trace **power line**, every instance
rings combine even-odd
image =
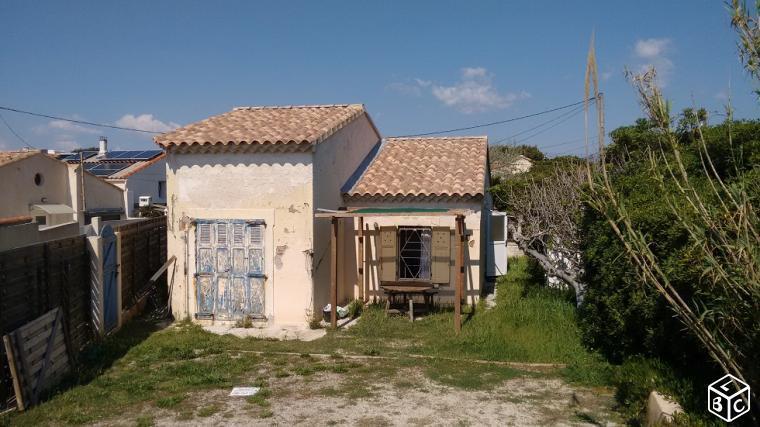
[[[588,101],[594,100],[595,96],[591,98],[586,99],[570,104],[538,112],[523,116],[492,122],[453,129],[441,130],[427,132],[400,136],[398,137],[415,137],[432,135],[437,134],[451,133],[461,131],[487,127],[512,122],[553,112],[580,105]]]
[[[34,149],[35,147],[26,142],[26,140],[17,133],[9,124],[2,115],[1,113],[0,115],[0,119],[5,125],[11,133],[23,143],[26,147]]]
[[[555,117],[541,123],[535,126],[516,133],[506,137],[501,138],[491,143],[493,144],[498,144],[502,142],[516,137],[542,127],[548,124],[561,119],[568,115],[582,110],[581,106],[577,107],[577,108],[561,114]]]
[[[576,109],[574,113],[560,121],[546,128],[536,132],[528,136],[523,138],[523,139],[517,142],[522,143],[538,135],[558,126],[574,117],[582,111],[582,109]]]
[[[17,113],[46,118],[51,119],[64,121],[79,124],[98,127],[115,129],[120,130],[138,132],[153,134],[160,134],[161,132],[152,131],[141,129],[131,128],[118,126],[71,119],[44,114],[26,111],[8,107],[0,106],[0,110],[4,110]]]

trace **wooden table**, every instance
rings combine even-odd
[[[414,295],[422,295],[428,312],[432,309],[433,298],[440,290],[432,284],[428,283],[410,282],[387,282],[379,287],[383,290],[387,297],[386,301],[385,312],[387,317],[390,308],[391,302],[398,294],[404,297],[404,305],[408,303],[409,307],[408,309],[410,320],[414,321]]]

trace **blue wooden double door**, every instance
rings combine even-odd
[[[251,221],[243,220],[197,220],[196,225],[196,270],[197,312],[199,317],[208,317],[221,320],[238,320],[247,317],[264,318],[264,306],[265,297],[264,286],[266,279],[264,272],[265,248],[265,222],[258,220]]]

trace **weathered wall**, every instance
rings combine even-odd
[[[365,216],[364,220],[365,232],[365,270],[363,288],[363,294],[369,298],[381,297],[383,292],[379,288],[379,226],[421,226],[425,227],[444,226],[449,227],[451,231],[450,280],[449,285],[442,287],[439,295],[442,303],[452,303],[456,281],[455,261],[456,259],[455,218],[448,216],[389,216],[379,217]],[[434,203],[395,204],[391,203],[364,203],[360,206],[351,206],[351,208],[370,207],[381,207],[386,208],[401,207],[468,209],[473,212],[465,218],[466,231],[470,234],[468,243],[465,249],[465,294],[469,302],[476,302],[485,279],[485,241],[487,237],[481,216],[483,205],[477,202],[467,203],[453,203],[443,202]],[[362,291],[357,280],[356,258],[352,255],[356,253],[358,220],[345,222],[347,238],[342,240],[342,245],[350,255],[343,258],[346,262],[342,264],[341,273],[345,281],[342,285],[342,292],[350,298],[360,297]]]
[[[380,142],[380,137],[366,114],[343,128],[326,140],[316,146],[314,165],[314,208],[335,209],[344,206],[341,189],[374,147]],[[330,290],[330,219],[314,219],[314,308],[319,311],[329,302]],[[347,248],[345,244],[340,244],[338,258],[345,267],[355,269],[355,259],[353,250],[346,252]],[[350,295],[345,290],[353,286],[354,277],[347,279],[342,270],[339,274],[339,302],[347,299]],[[339,239],[353,239],[341,229]],[[347,284],[346,280],[351,280],[351,286]]]
[[[172,311],[177,318],[194,315],[196,306],[194,277],[195,271],[195,227],[189,222],[194,219],[262,219],[266,222],[265,243],[265,314],[271,322],[280,324],[303,323],[307,321],[306,309],[311,306],[310,252],[312,248],[313,204],[312,174],[313,170],[312,153],[191,153],[181,154],[169,152],[166,171],[168,203],[168,257],[177,256],[177,274],[172,295]],[[185,258],[188,260],[185,274]]]
[[[29,207],[33,204],[62,204],[71,206],[71,193],[68,184],[68,177],[66,164],[40,153],[25,159],[14,162],[0,168],[0,193],[3,197],[3,201],[0,205],[0,217],[29,215]],[[41,185],[36,185],[34,179],[36,173],[41,173],[42,179]]]

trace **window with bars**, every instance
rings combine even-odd
[[[398,275],[400,280],[431,280],[431,241],[432,231],[430,227],[399,227],[398,232]]]

